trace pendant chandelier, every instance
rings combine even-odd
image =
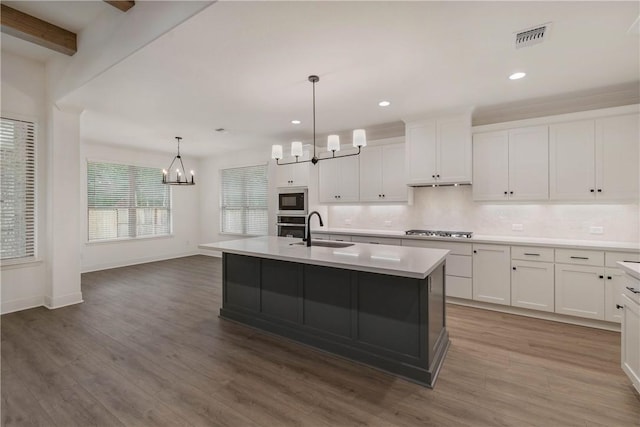
[[[180,145],[181,137],[174,137],[177,141],[177,155],[173,159],[168,169],[163,169],[163,178],[162,183],[169,185],[195,185],[194,176],[194,171],[190,170],[190,179],[188,179],[180,153]],[[173,172],[174,163],[176,166],[175,172]]]
[[[340,146],[339,135],[329,135],[327,141],[327,151],[332,151],[332,157],[319,158],[316,154],[316,116],[315,112],[316,108],[315,103],[315,85],[319,80],[319,76],[312,75],[307,78],[313,85],[313,157],[308,160],[298,160],[303,155],[302,142],[298,141],[291,142],[291,155],[295,157],[295,161],[287,162],[279,162],[283,157],[283,145],[272,145],[272,158],[276,160],[276,164],[281,165],[310,162],[315,165],[318,161],[323,160],[360,155],[361,147],[366,147],[366,134],[364,129],[357,129],[353,131],[353,146],[358,149],[357,153],[338,155],[335,153],[340,151]]]

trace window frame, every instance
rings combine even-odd
[[[40,181],[41,177],[40,166],[40,152],[42,144],[42,132],[39,119],[37,116],[21,114],[8,111],[2,111],[0,115],[3,119],[22,122],[27,122],[33,124],[34,130],[34,137],[33,148],[34,154],[33,158],[34,162],[33,185],[33,255],[15,258],[0,259],[0,269],[11,268],[29,267],[33,265],[41,264],[43,260],[40,255],[40,236],[41,226],[40,222],[43,218],[40,214],[40,200],[41,196],[40,191]]]
[[[146,235],[131,237],[127,236],[108,239],[89,240],[89,235],[89,180],[88,176],[89,168],[89,163],[101,163],[132,167],[159,169],[161,172],[163,168],[156,164],[133,162],[127,162],[119,160],[91,157],[85,157],[83,175],[84,176],[82,193],[84,200],[84,237],[84,243],[89,246],[94,245],[101,245],[128,242],[174,238],[174,219],[173,190],[172,186],[168,185],[169,189],[170,208],[169,209],[170,216],[169,223],[169,233],[160,235]]]
[[[219,184],[219,229],[218,234],[223,235],[245,237],[257,237],[270,235],[269,234],[269,162],[265,163],[259,163],[245,164],[223,167],[218,170]],[[265,234],[258,234],[240,233],[227,231],[223,231],[223,210],[225,209],[223,205],[223,199],[224,195],[223,190],[223,170],[248,168],[264,166],[267,183],[266,191],[267,197],[265,208],[265,212],[267,213],[267,221]],[[245,224],[245,230],[246,228],[246,222]]]

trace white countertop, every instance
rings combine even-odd
[[[561,248],[571,248],[618,251],[640,252],[640,243],[585,240],[528,237],[479,235],[475,235],[471,238],[446,238],[436,237],[414,236],[406,235],[404,231],[390,230],[358,229],[344,228],[323,228],[312,229],[312,234],[331,234],[354,235],[424,240],[434,240],[467,243],[480,243],[537,246],[545,246]]]
[[[639,280],[640,280],[640,263],[628,262],[624,262],[620,261],[616,263],[627,273],[633,277]]]
[[[309,247],[301,245],[291,245],[302,240],[294,238],[266,236],[261,237],[202,244],[198,248],[209,250],[214,250],[228,253],[331,267],[421,279],[427,277],[445,258],[449,251],[446,250],[357,243],[345,248],[334,248],[317,246]]]

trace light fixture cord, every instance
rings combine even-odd
[[[313,158],[316,158],[316,112],[315,91],[315,87],[316,81],[312,81],[313,87],[313,150]]]

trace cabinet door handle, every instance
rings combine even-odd
[[[511,270],[514,270],[515,272],[516,268],[515,266],[511,268],[513,269]]]
[[[507,195],[509,193],[506,191],[504,191],[504,195]]]
[[[512,191],[510,191],[511,196],[513,194],[515,193]]]
[[[631,287],[627,287],[625,288],[635,294],[640,294],[640,290],[639,289],[635,289]]]
[[[386,197],[385,194],[382,194],[382,197],[385,198]]]
[[[477,250],[473,250],[473,253],[477,253]]]
[[[524,255],[529,256],[540,256],[540,254],[536,253],[524,253]]]
[[[623,309],[624,307],[624,306],[617,304],[616,305],[616,309]]]
[[[435,177],[440,178],[440,175],[438,174],[435,175],[437,176]]]
[[[598,189],[597,192],[601,193],[602,191],[602,189]]]
[[[596,191],[594,189],[590,189],[590,192],[593,193]]]
[[[604,279],[604,276],[603,275],[599,275],[600,280],[601,279]]]
[[[612,280],[612,276],[607,276],[608,281],[609,280]]]
[[[569,258],[574,259],[587,260],[590,258],[586,257],[580,257],[576,256],[572,256]]]

